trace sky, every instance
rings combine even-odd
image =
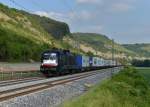
[[[46,16],[54,19],[57,20],[65,22],[69,25],[71,32],[83,32],[94,33],[98,33],[106,35],[110,38],[112,38],[117,42],[122,44],[145,43],[150,43],[150,11],[149,13],[150,7],[150,0],[0,0],[0,3],[2,3],[11,7],[24,10],[29,12],[43,16]]]

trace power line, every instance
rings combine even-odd
[[[112,59],[114,62],[114,39],[112,39]]]
[[[8,0],[11,2],[15,5],[23,9],[24,10],[31,12],[30,11],[30,10],[21,5],[14,0]]]
[[[114,47],[115,43],[113,38],[112,40],[112,61],[114,62],[115,61],[114,52]],[[111,73],[112,73],[113,76],[114,70],[114,66]]]
[[[78,15],[77,17],[76,13],[76,9],[70,6],[68,2],[65,0],[61,0],[62,3],[69,8],[69,9],[73,15],[74,18],[75,16],[77,20],[81,17]]]
[[[76,18],[76,20],[80,19],[80,18],[79,14],[77,17],[76,13],[75,8],[71,7],[66,0],[61,0],[64,5],[68,7],[73,15],[74,18]],[[74,46],[76,48],[77,48],[78,53],[80,49],[80,42],[79,41],[75,41]],[[75,38],[73,36],[71,37]],[[75,40],[76,39],[74,39],[74,40]]]
[[[33,3],[32,4],[41,9],[41,10],[46,12],[49,13],[46,8],[44,8],[38,3],[33,0],[29,0]]]

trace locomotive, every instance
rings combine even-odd
[[[53,50],[48,50],[43,52],[41,56],[41,63],[40,70],[45,76],[50,77],[48,76],[59,75],[68,73],[85,72],[83,71],[95,70],[103,68],[108,68],[118,66],[116,61],[108,60],[103,59],[103,58],[88,56],[77,54],[73,53],[68,50],[52,49]]]

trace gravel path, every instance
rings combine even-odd
[[[8,63],[0,62],[0,72],[13,72],[26,71],[35,71],[40,70],[40,63],[36,62],[38,63]]]
[[[88,77],[86,78],[71,82],[66,84],[53,87],[52,88],[41,91],[27,95],[14,98],[4,102],[0,102],[0,107],[54,107],[59,106],[65,101],[78,96],[82,94],[88,90],[90,88],[87,86],[92,85],[94,85],[101,82],[103,79],[110,78],[111,76],[111,70],[109,70],[103,73],[100,73],[93,76]],[[116,69],[115,71],[116,73],[120,70]]]

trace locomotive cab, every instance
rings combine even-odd
[[[41,72],[55,71],[58,65],[58,60],[57,53],[51,52],[47,52],[43,53],[41,61],[41,68],[40,66]]]
[[[43,56],[43,60],[42,64],[43,66],[52,67],[56,67],[58,65],[57,54],[55,53],[45,53]]]

